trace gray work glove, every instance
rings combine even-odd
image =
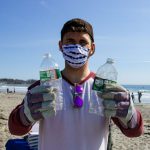
[[[131,119],[133,115],[136,111],[133,104],[132,100],[130,98],[129,92],[123,87],[117,84],[106,84],[104,87],[104,91],[102,93],[98,93],[99,96],[103,99],[104,111],[104,115],[107,117],[116,117],[126,126],[128,126],[128,123]]]
[[[42,86],[38,86],[28,91],[24,99],[23,111],[27,119],[32,123],[33,123],[41,119],[43,119],[47,117],[55,115],[56,111],[56,94],[57,90],[55,88],[51,87]]]

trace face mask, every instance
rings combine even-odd
[[[83,66],[86,62],[88,58],[89,50],[89,49],[78,44],[70,44],[68,45],[63,45],[62,48],[63,52],[63,56],[66,61],[71,67],[75,68],[79,68]]]

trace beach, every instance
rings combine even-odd
[[[113,148],[113,150],[150,150],[150,116],[149,118],[150,112],[150,104],[137,104],[135,105],[136,107],[142,114],[144,122],[144,134],[139,137],[133,138],[129,138],[123,135],[120,130],[116,127],[117,126],[113,124],[112,129]]]
[[[5,93],[0,93],[0,150],[5,150],[5,145],[8,139],[15,138],[22,138],[20,137],[14,136],[9,133],[8,126],[8,118],[10,113],[15,107],[16,106],[20,103],[21,103],[22,100],[24,96],[24,94],[18,93],[14,93],[16,94],[12,93],[7,94]]]
[[[112,132],[113,146],[113,150],[150,150],[150,117],[149,119],[150,111],[150,104],[137,104],[139,103],[135,104],[135,105],[138,110],[141,111],[144,121],[144,133],[142,136],[135,138],[129,138],[123,135],[120,130],[115,126],[117,125],[112,124]],[[21,103],[22,99],[23,99],[25,94],[23,93],[9,93],[7,94],[3,92],[1,92],[0,95],[0,150],[5,150],[5,145],[8,140],[8,139],[15,138],[21,138],[23,137],[15,136],[14,136],[9,133],[8,126],[8,118],[10,113],[15,107],[16,106]]]

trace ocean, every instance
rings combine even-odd
[[[150,103],[150,85],[123,85],[126,89],[130,91],[130,93],[134,92],[133,93],[135,97],[135,103],[138,103],[138,91],[141,91],[142,93],[141,102],[144,103]],[[19,85],[4,85],[0,84],[0,92],[7,92],[7,88],[8,88],[10,92],[14,92],[15,89],[15,92],[26,93],[27,91],[27,87],[30,85],[21,85],[23,84]]]
[[[15,89],[15,92],[24,93],[28,92],[27,91],[27,87],[30,85],[26,85],[20,84],[21,85],[17,84],[19,85],[13,84],[11,84],[7,85],[9,84],[5,85],[3,84],[2,86],[0,83],[0,92],[7,92],[7,89],[9,89],[9,92],[14,92]]]
[[[126,89],[130,91],[130,93],[134,92],[133,93],[135,97],[135,103],[139,103],[138,98],[138,92],[140,91],[142,93],[141,102],[144,103],[150,103],[150,85],[123,85]]]

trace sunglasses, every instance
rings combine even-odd
[[[83,98],[82,100],[81,96],[83,92],[83,87],[79,85],[75,85],[74,94],[74,101],[73,101],[74,103],[74,107],[77,108],[81,108],[83,105]]]

